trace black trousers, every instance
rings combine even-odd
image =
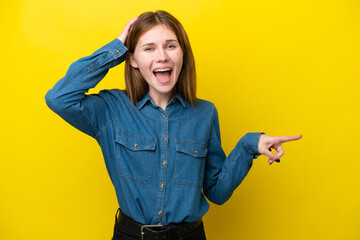
[[[133,233],[129,231],[120,225],[118,223],[117,219],[117,215],[116,213],[115,220],[114,232],[112,240],[141,240],[141,238]],[[174,238],[173,240],[206,240],[206,238],[204,230],[203,223],[201,223],[201,225],[192,231],[183,236]]]

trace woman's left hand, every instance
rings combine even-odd
[[[271,164],[275,161],[280,162],[280,157],[284,155],[284,152],[282,147],[282,143],[284,143],[290,141],[298,140],[302,138],[302,135],[292,136],[272,136],[264,134],[261,134],[260,137],[258,147],[259,154],[260,153],[269,157],[269,161],[268,159],[269,164]],[[275,149],[277,153],[273,153],[269,150],[271,150],[271,148]]]

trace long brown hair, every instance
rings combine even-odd
[[[159,10],[155,12],[146,12],[140,15],[135,23],[131,26],[126,43],[126,47],[129,49],[126,55],[125,70],[125,81],[126,87],[125,91],[133,104],[136,104],[149,90],[148,85],[138,69],[131,66],[130,63],[130,57],[134,52],[137,43],[142,34],[159,24],[163,24],[170,28],[174,33],[176,35],[183,52],[183,65],[177,82],[175,87],[177,92],[178,92],[189,102],[193,104],[197,101],[196,94],[196,78],[195,63],[192,51],[188,37],[181,23],[173,16],[165,11]]]

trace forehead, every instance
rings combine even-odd
[[[142,34],[139,39],[138,41],[138,45],[150,44],[154,44],[161,43],[165,41],[174,40],[178,41],[178,40],[174,32],[167,26],[163,24],[158,24]]]

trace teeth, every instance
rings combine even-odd
[[[156,69],[158,70],[154,70],[154,72],[162,72],[171,71],[171,69]]]

